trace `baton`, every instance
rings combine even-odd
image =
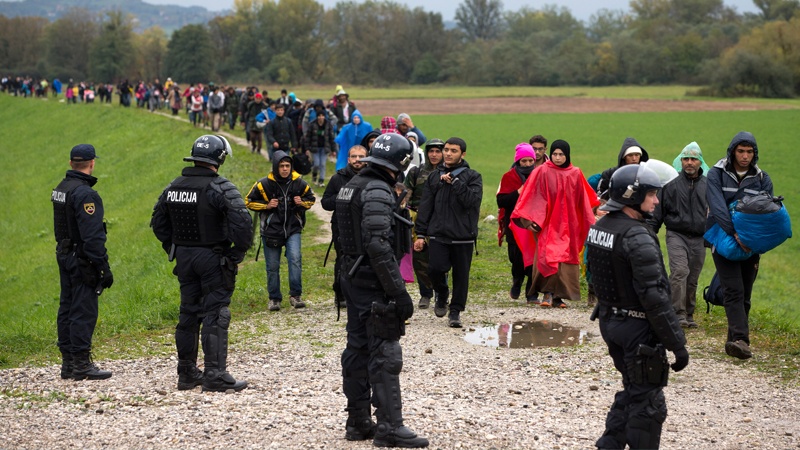
[[[333,244],[333,239],[332,239],[326,252],[326,254],[323,263],[323,267],[326,267],[326,264]]]

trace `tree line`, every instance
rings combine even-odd
[[[124,78],[149,80],[170,77],[185,83],[215,80],[230,83],[263,82],[280,84],[337,83],[380,86],[435,83],[480,86],[639,85],[676,83],[707,86],[698,92],[705,95],[791,97],[800,93],[800,0],[752,0],[760,12],[739,14],[719,0],[631,0],[629,11],[600,9],[585,23],[575,18],[567,8],[551,6],[505,11],[501,0],[464,0],[457,9],[454,27],[445,26],[442,15],[388,1],[340,2],[328,10],[314,0],[235,0],[234,11],[203,24],[186,25],[169,35],[156,26],[135,34],[133,17],[116,10],[99,17],[77,8],[52,23],[43,17],[0,17],[0,71],[37,77],[116,82]]]

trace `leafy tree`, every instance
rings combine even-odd
[[[39,17],[18,17],[10,18],[0,15],[0,68],[23,75],[43,75],[38,68],[40,59],[43,52],[43,41],[47,19]]]
[[[214,62],[213,49],[207,28],[202,25],[191,24],[185,26],[174,32],[167,47],[166,70],[174,80],[179,80],[185,83],[194,83],[207,82],[211,79],[214,72],[213,60]]]
[[[754,5],[760,10],[764,21],[783,20],[789,21],[800,9],[800,0],[753,0]]]
[[[164,31],[159,26],[154,26],[137,35],[134,41],[137,52],[137,66],[139,69],[137,74],[138,78],[145,80],[153,80],[156,78],[163,82],[166,76],[171,76],[165,73],[165,62],[167,51],[168,40]]]
[[[48,26],[46,32],[46,60],[49,75],[54,77],[73,78],[81,80],[86,79],[89,73],[89,51],[99,32],[99,27],[89,12],[83,9],[73,8],[63,16]]]
[[[135,60],[131,58],[132,46],[132,27],[130,18],[125,16],[119,11],[107,12],[107,20],[101,24],[101,30],[98,38],[94,40],[90,49],[89,71],[92,78],[97,81],[106,82],[116,82],[127,77],[134,72],[133,64]]]
[[[411,80],[409,81],[413,84],[430,84],[438,81],[441,68],[435,57],[430,53],[426,53],[415,65],[411,75]]]
[[[503,4],[501,0],[466,0],[459,5],[456,11],[455,19],[461,30],[465,33],[469,40],[488,40],[497,38],[501,34],[503,23],[502,17],[503,9]]]
[[[291,52],[284,52],[272,58],[270,65],[266,69],[267,77],[272,81],[284,85],[296,83],[302,80],[304,75],[300,61],[293,56]]]

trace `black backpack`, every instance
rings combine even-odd
[[[298,152],[292,157],[293,161],[293,170],[302,175],[306,175],[311,172],[313,164],[307,155],[303,152]]]
[[[711,305],[717,305],[722,306],[724,301],[723,294],[723,290],[720,282],[719,277],[717,272],[715,272],[711,280],[710,285],[705,287],[703,293],[703,297],[706,302],[707,306],[707,313],[711,313],[710,312]]]

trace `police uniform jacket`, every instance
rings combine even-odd
[[[760,169],[757,164],[759,150],[754,136],[747,132],[740,132],[732,140],[727,151],[727,157],[719,160],[709,171],[708,178],[707,199],[709,210],[708,219],[706,223],[706,230],[710,229],[714,223],[719,223],[720,227],[729,235],[734,235],[735,231],[729,209],[729,204],[748,195],[755,195],[764,190],[773,196],[773,184],[768,174]],[[740,144],[745,142],[752,144],[754,149],[754,158],[746,175],[740,181],[733,166],[735,148]]]
[[[453,167],[446,167],[442,164],[432,173],[428,176],[420,203],[415,225],[415,229],[418,237],[430,237],[445,243],[461,243],[472,242],[477,238],[478,230],[478,222],[483,191],[481,174],[469,168],[467,161],[463,160],[459,164]],[[455,173],[454,179],[450,185],[439,178],[446,173]]]
[[[54,230],[57,243],[62,244],[67,238],[77,251],[79,256],[87,258],[99,271],[108,267],[108,258],[105,246],[106,238],[106,231],[104,223],[104,210],[102,200],[97,192],[91,188],[97,183],[97,177],[74,170],[68,170],[63,180],[52,192],[51,200],[54,206]]]
[[[587,271],[591,272],[593,285],[601,307],[601,317],[613,309],[628,311],[630,320],[647,320],[655,334],[667,350],[674,351],[684,348],[686,341],[670,299],[670,288],[658,239],[644,221],[631,218],[622,211],[614,211],[603,217],[591,227],[586,242]]]
[[[684,171],[680,172],[679,176],[667,183],[658,193],[659,203],[656,207],[652,219],[647,221],[657,234],[663,222],[668,230],[692,237],[698,237],[703,235],[705,231],[705,224],[708,211],[707,194],[707,179],[702,173],[702,169],[698,169],[701,173],[694,179],[688,177]]]
[[[252,221],[238,190],[231,182],[210,168],[198,166],[183,168],[181,176],[175,179],[162,193],[154,208],[151,225],[156,236],[162,243],[164,250],[169,253],[172,245],[196,247],[222,247],[225,254],[237,263],[241,261],[252,242]]]
[[[281,160],[289,157],[284,151],[275,151],[273,159],[273,171],[254,184],[245,198],[245,204],[248,209],[259,212],[260,220],[260,235],[270,238],[286,239],[291,235],[302,232],[306,222],[305,213],[315,202],[315,196],[309,185],[304,181],[298,173],[292,171],[289,177],[282,179],[278,175],[278,166]],[[273,199],[278,199],[278,206],[267,210],[267,204]],[[295,195],[301,197],[302,201],[301,205],[296,205],[294,201]]]
[[[323,194],[321,201],[321,205],[324,210],[333,212],[331,218],[332,230],[334,234],[338,234],[336,215],[336,197],[341,188],[345,186],[357,173],[349,163],[348,165],[338,171],[330,179]]]

